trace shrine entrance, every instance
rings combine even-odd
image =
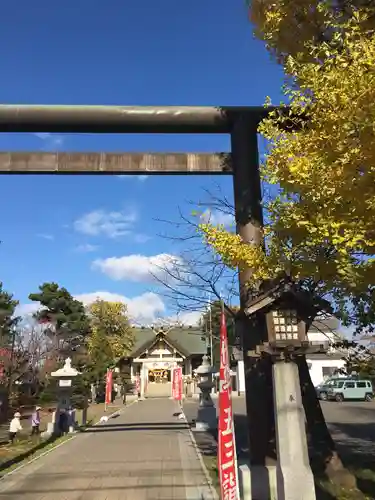
[[[163,106],[157,107],[106,106],[0,105],[0,133],[114,133],[147,134],[151,133],[184,134],[231,134],[231,153],[175,153],[157,154],[135,153],[131,154],[115,153],[76,153],[0,152],[0,173],[35,174],[142,174],[228,174],[233,176],[236,228],[243,241],[251,244],[262,245],[263,239],[262,229],[263,221],[261,184],[259,171],[257,133],[258,123],[276,108],[270,107],[187,107]],[[256,347],[269,340],[262,322],[250,322],[244,314],[238,317],[236,332],[244,354],[248,422],[249,426],[249,448],[254,451],[251,456],[251,465],[268,463],[273,460],[269,444],[273,439],[268,420],[263,417],[273,411],[272,393],[269,389],[268,378],[263,375],[264,365],[256,360]],[[245,311],[249,298],[248,284],[251,274],[251,269],[244,269],[239,272],[241,310]],[[166,387],[166,383],[148,383],[148,377],[143,377],[144,384],[155,387]],[[144,371],[148,370],[146,360],[140,360]],[[290,127],[295,127],[295,122],[291,116]],[[286,106],[283,112],[290,113]]]
[[[172,370],[177,366],[182,366],[184,373],[189,366],[189,360],[186,352],[178,349],[175,345],[172,337],[168,336],[170,329],[159,328],[154,330],[155,337],[143,346],[136,357],[133,360],[134,369],[141,374],[141,391],[145,397],[170,397],[172,393]],[[181,337],[183,332],[181,329]]]
[[[145,397],[149,398],[156,397],[170,397],[172,393],[172,387],[171,378],[172,368],[155,368],[151,367],[153,368],[148,368],[148,377],[147,388],[145,392]],[[156,363],[154,363],[150,366],[152,366]],[[173,363],[176,365],[178,363]]]
[[[171,370],[162,368],[160,369],[155,369],[155,368],[149,370],[148,379],[149,377],[149,383],[158,383],[163,384],[171,382]]]

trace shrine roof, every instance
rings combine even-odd
[[[206,342],[200,338],[204,335],[202,331],[199,327],[177,327],[165,333],[165,340],[186,356],[195,355],[202,355],[206,353]],[[150,328],[145,327],[143,328],[134,327],[135,339],[135,343],[131,353],[131,357],[139,356],[145,350],[156,340],[156,333]]]

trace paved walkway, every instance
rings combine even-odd
[[[0,500],[117,500],[212,500],[214,497],[207,483],[185,422],[172,415],[177,411],[177,403],[168,399],[154,399],[132,404],[121,415],[82,434],[43,457],[13,473],[0,481]]]

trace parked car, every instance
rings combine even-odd
[[[345,400],[357,400],[372,401],[374,394],[372,384],[370,380],[356,379],[347,379],[343,380],[336,380],[332,386],[328,390],[327,394],[328,400],[334,400],[338,402],[341,402]]]
[[[334,385],[336,381],[342,381],[347,379],[347,377],[332,377],[319,384],[316,388],[317,397],[325,402],[328,398],[328,392],[330,388]]]

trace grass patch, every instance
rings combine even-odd
[[[375,470],[368,468],[351,467],[350,469],[356,477],[359,491],[349,491],[338,488],[333,484],[327,480],[316,478],[316,496],[317,500],[375,500]],[[210,475],[213,485],[219,493],[220,491],[217,461],[217,457],[211,454],[202,454],[205,465]]]
[[[329,500],[333,499],[340,500],[375,500],[375,470],[367,468],[361,468],[358,463],[356,467],[349,467],[350,471],[356,476],[358,489],[357,491],[346,491],[336,486],[328,480],[317,479],[317,490],[320,491],[320,496],[316,495],[318,500]]]
[[[21,436],[17,439],[13,445],[2,445],[0,448],[0,468],[1,476],[9,472],[23,463],[30,460],[47,451],[53,448],[59,444],[71,438],[70,434],[59,437],[53,437],[43,440],[39,437],[29,438]]]
[[[218,470],[217,462],[217,458],[216,456],[208,455],[202,455],[204,463],[208,471],[214,487],[217,491],[219,494],[220,492],[220,488]]]
[[[105,410],[105,406],[105,403],[95,404],[89,406],[87,413],[87,420],[85,425],[82,420],[83,416],[83,410],[77,410],[76,415],[76,419],[78,422],[79,428],[82,430],[97,423],[100,419],[101,416],[106,415],[108,416],[117,411],[123,408],[123,406],[115,405],[108,405],[106,413]]]

